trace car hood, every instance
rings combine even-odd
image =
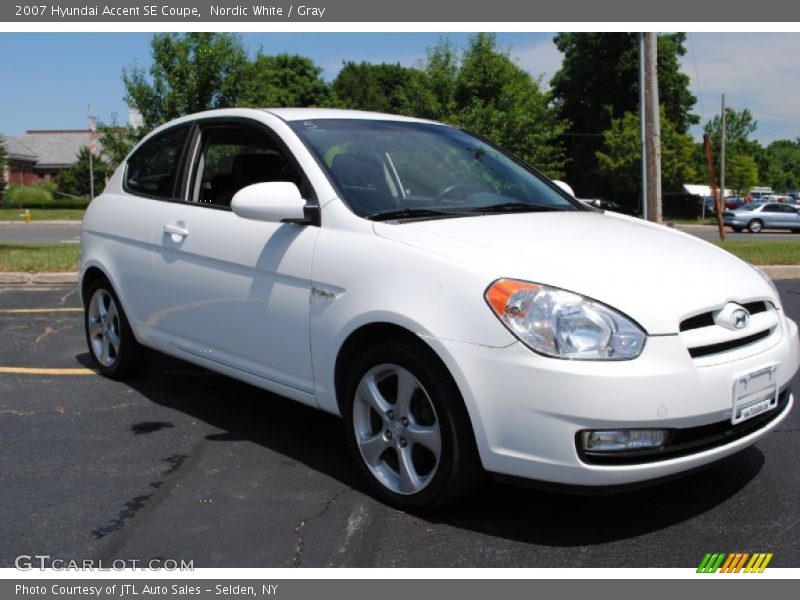
[[[485,279],[487,287],[496,278],[517,278],[569,290],[597,300],[621,311],[641,324],[649,334],[676,334],[683,318],[720,307],[729,301],[744,302],[759,299],[777,300],[767,282],[750,266],[727,252],[697,238],[669,228],[614,213],[582,212],[548,212],[507,214],[398,223],[374,223],[374,232],[381,237],[417,247],[462,263]]]

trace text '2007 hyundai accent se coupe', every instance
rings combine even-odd
[[[631,484],[679,474],[730,455],[758,441],[786,417],[794,401],[788,386],[800,362],[797,326],[784,315],[777,290],[761,272],[720,249],[674,230],[584,206],[530,167],[490,143],[453,126],[391,115],[320,109],[224,109],[183,117],[158,128],[138,144],[88,209],[83,223],[80,274],[88,346],[99,371],[116,379],[142,372],[152,348],[343,417],[347,444],[376,496],[403,508],[438,507],[468,494],[487,473],[590,488]]]

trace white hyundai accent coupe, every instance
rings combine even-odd
[[[347,443],[376,496],[405,509],[437,507],[464,496],[489,473],[568,486],[613,487],[663,478],[703,466],[755,443],[786,418],[794,402],[788,386],[800,363],[797,325],[785,316],[775,286],[758,270],[714,246],[671,229],[584,206],[532,168],[488,142],[453,126],[390,115],[323,109],[223,109],[183,117],[156,129],[133,150],[86,212],[82,233],[80,275],[88,347],[99,371],[116,379],[141,373],[151,348],[343,417]]]

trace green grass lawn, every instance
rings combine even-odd
[[[75,244],[0,244],[0,272],[69,272],[76,271],[79,258],[79,246]]]
[[[673,219],[664,217],[663,222],[673,221],[678,225],[702,225],[717,226],[717,222],[715,218],[707,218],[704,220],[697,218],[692,219],[686,218],[679,218]]]
[[[83,219],[85,209],[29,209],[32,216],[32,222],[40,221],[75,220],[79,221]],[[0,221],[23,221],[21,214],[25,212],[25,209],[13,208],[2,208],[0,211]]]
[[[762,241],[740,240],[728,240],[724,242],[712,242],[717,245],[748,262],[757,265],[800,265],[800,235],[797,241]]]

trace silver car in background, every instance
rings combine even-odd
[[[723,218],[724,225],[732,228],[734,232],[742,232],[745,228],[752,233],[758,233],[765,229],[789,229],[795,233],[800,233],[800,211],[793,205],[782,203],[764,203],[762,204],[749,204],[732,211],[724,211]]]

